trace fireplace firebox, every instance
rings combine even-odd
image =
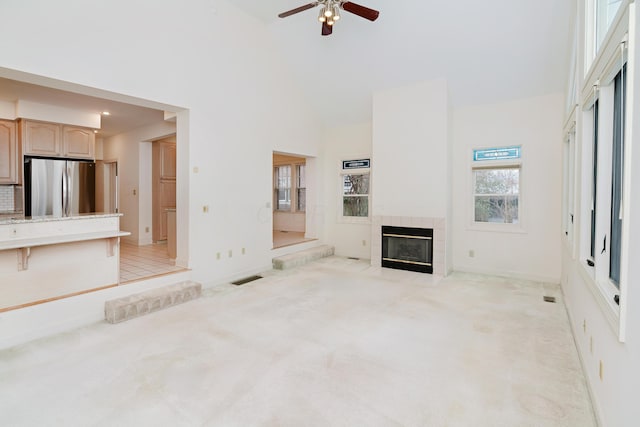
[[[433,274],[433,229],[404,227],[382,226],[382,259],[381,266],[385,267]]]

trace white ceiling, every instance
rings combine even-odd
[[[142,107],[126,103],[109,100],[97,97],[87,96],[61,90],[4,78],[0,78],[0,100],[11,102],[22,100],[99,114],[104,111],[110,111],[110,116],[101,116],[101,128],[96,136],[105,138],[164,120],[164,111],[160,110]]]
[[[458,0],[446,1],[424,0],[361,0],[356,3],[381,11],[378,20],[371,22],[344,11],[331,36],[320,36],[321,25],[317,20],[318,9],[314,8],[283,19],[277,18],[277,14],[305,4],[311,0],[227,0],[249,15],[264,23],[281,52],[279,60],[285,60],[296,84],[301,87],[320,118],[330,125],[357,123],[371,120],[372,94],[377,91],[431,79],[447,79],[452,106],[482,104],[563,91],[568,69],[572,0]],[[104,118],[101,136],[105,137],[162,120],[163,111],[33,85],[0,78],[0,100],[14,101],[20,99],[99,112],[108,109],[113,115]]]
[[[454,0],[450,1],[420,0],[361,0],[356,3],[381,11],[379,19],[373,23],[347,12],[342,12],[342,19],[336,23],[331,36],[321,37],[316,8],[282,19],[277,17],[278,13],[309,3],[311,0],[228,0],[267,25],[288,64],[317,111],[328,123],[339,124],[370,120],[372,92],[420,81],[444,78],[448,82],[451,102],[455,106],[486,103],[563,91],[568,69],[568,62],[572,0]]]

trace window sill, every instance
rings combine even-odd
[[[371,218],[369,217],[347,217],[339,216],[337,222],[339,223],[350,224],[354,224],[371,225]]]
[[[621,336],[620,331],[620,315],[619,306],[614,302],[613,297],[607,289],[594,278],[594,268],[590,266],[584,260],[580,260],[578,268],[580,275],[594,297],[604,316],[611,327],[613,332],[618,338],[620,342],[624,342],[624,337]]]
[[[501,233],[505,233],[526,234],[527,232],[521,225],[515,224],[486,223],[477,223],[473,222],[468,228],[468,230],[472,231]]]

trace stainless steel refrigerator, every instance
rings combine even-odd
[[[52,159],[25,157],[24,163],[25,215],[34,217],[51,215],[59,217],[75,215],[81,213],[90,213],[95,212],[95,165],[93,161],[63,159]]]

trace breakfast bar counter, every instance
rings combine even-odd
[[[119,230],[120,214],[83,214],[67,217],[0,217],[0,312],[113,286],[117,286],[119,282],[119,247],[120,237],[131,234]]]

